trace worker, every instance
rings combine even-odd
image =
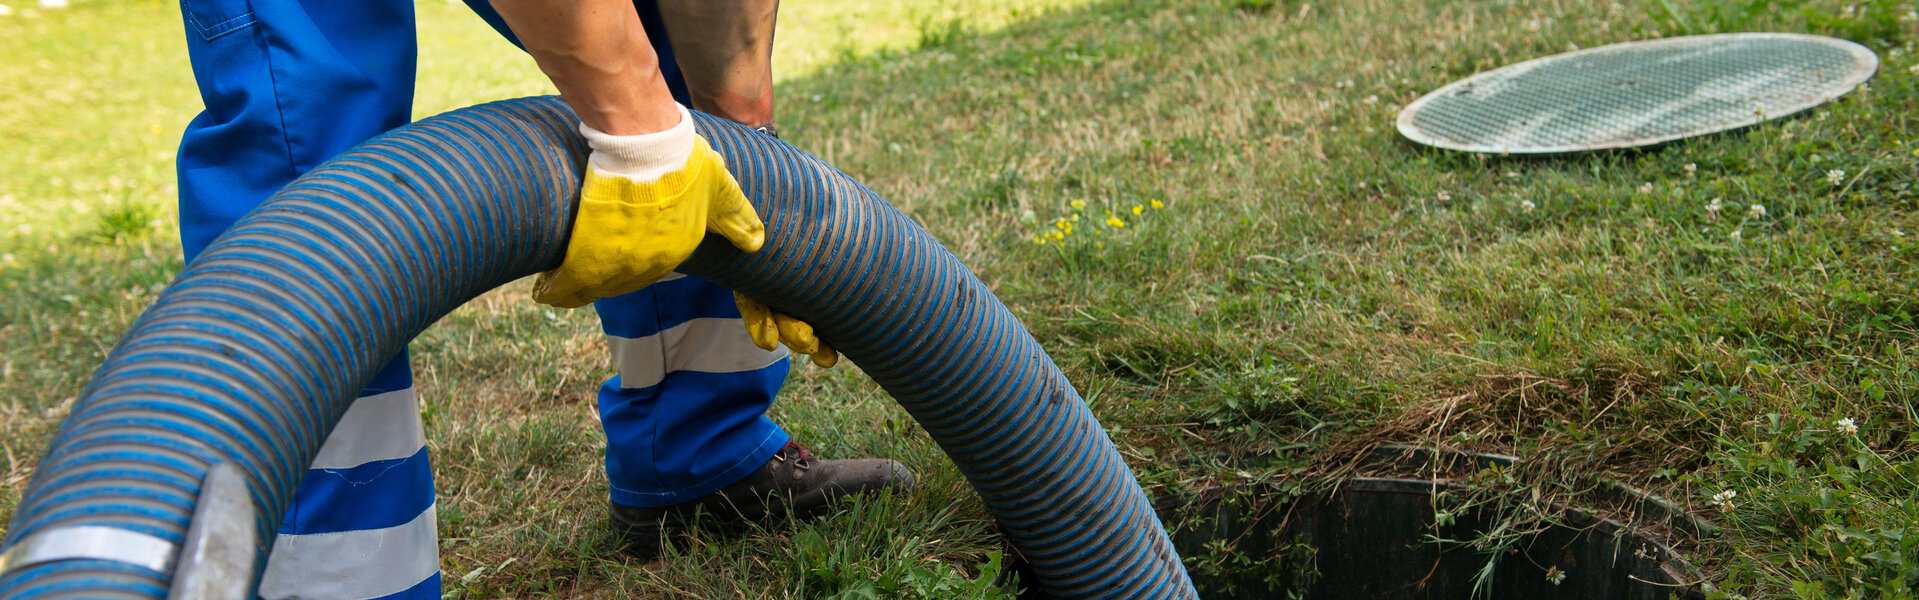
[[[534,299],[559,306],[596,305],[618,373],[599,389],[613,532],[636,556],[653,557],[699,513],[740,520],[813,513],[839,495],[911,486],[912,474],[894,460],[817,460],[764,414],[790,368],[786,346],[828,366],[836,356],[801,323],[705,281],[670,273],[710,230],[750,253],[763,243],[763,226],[718,154],[696,133],[686,105],[773,133],[770,54],[776,0],[468,0],[482,18],[528,52],[573,108],[591,151],[564,263],[535,281]],[[205,108],[187,127],[177,156],[182,244],[189,262],[238,218],[296,177],[350,147],[409,121],[414,89],[416,38],[411,0],[181,0],[190,60]],[[346,413],[314,458],[273,543],[259,591],[264,599],[440,598],[433,486],[415,390],[404,351],[384,367]]]

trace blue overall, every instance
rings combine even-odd
[[[235,220],[297,176],[361,141],[408,122],[414,87],[416,40],[412,0],[181,0],[190,58],[205,108],[188,126],[177,157],[183,249],[189,262]],[[664,506],[694,499],[745,477],[787,442],[787,434],[763,415],[789,369],[786,353],[752,347],[727,289],[677,274],[645,290],[595,303],[618,374],[599,388],[599,409],[608,439],[606,465],[612,502],[634,506]],[[260,590],[265,599],[440,598],[432,475],[405,353],[389,362],[351,408],[315,458],[277,535]],[[641,0],[640,11],[678,101],[688,102],[655,7]],[[481,1],[475,11],[512,40],[498,16]]]

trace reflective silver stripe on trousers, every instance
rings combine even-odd
[[[387,528],[298,535],[284,534],[275,537],[260,587],[261,597],[270,600],[298,598],[304,600],[363,600],[390,595],[407,589],[438,572],[436,509],[431,506],[407,523]],[[413,457],[424,445],[423,428],[419,413],[416,389],[411,387],[356,399],[320,449],[310,469],[348,469],[372,462]]]
[[[430,507],[408,523],[388,528],[302,535],[280,534],[275,540],[259,590],[261,598],[268,600],[363,600],[391,595],[408,589],[438,572],[436,509]]]
[[[375,461],[407,458],[416,455],[424,445],[424,437],[415,388],[407,388],[356,399],[331,433],[308,469],[348,469]]]
[[[700,318],[690,320],[652,335],[636,338],[607,335],[608,346],[623,389],[651,387],[660,383],[667,373],[679,371],[718,373],[746,372],[762,369],[788,357],[787,351],[782,345],[771,352],[754,345],[740,318]]]

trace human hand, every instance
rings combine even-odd
[[[634,136],[607,135],[583,124],[581,128],[592,150],[565,256],[560,267],[540,274],[534,286],[535,301],[567,308],[583,306],[599,299],[637,291],[666,275],[692,254],[708,231],[722,235],[742,251],[755,252],[764,244],[764,226],[719,155],[694,130],[691,116],[680,106],[681,122],[669,130]]]
[[[745,326],[757,346],[770,351],[783,341],[793,352],[810,355],[813,363],[823,368],[834,366],[837,362],[838,355],[836,351],[816,336],[810,324],[774,310],[766,305],[735,292],[734,296]]]

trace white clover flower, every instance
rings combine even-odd
[[[1686,163],[1684,166],[1684,170],[1689,177],[1695,175],[1697,170],[1697,166],[1696,163]]]
[[[1436,192],[1436,197],[1439,201],[1444,202],[1451,200],[1451,196],[1449,192],[1445,190],[1440,190]]]
[[[1837,186],[1845,181],[1846,173],[1843,169],[1834,169],[1828,171],[1826,174],[1826,179],[1830,185]]]
[[[1729,237],[1732,241],[1737,242],[1742,241],[1743,237],[1742,230],[1736,229],[1729,233]]]
[[[1638,193],[1648,195],[1654,193],[1654,184],[1650,182],[1645,182],[1637,189]]]
[[[1834,424],[1838,432],[1845,435],[1856,435],[1859,429],[1852,418],[1848,417],[1837,420]]]
[[[1378,95],[1370,95],[1361,100],[1363,103],[1368,105],[1375,104],[1379,101]]]
[[[1748,211],[1748,219],[1757,219],[1765,217],[1767,214],[1767,210],[1764,205],[1755,203],[1749,206]]]
[[[1520,207],[1523,212],[1532,212],[1536,207],[1535,203],[1529,200],[1521,200]]]
[[[1710,501],[1710,504],[1721,509],[1723,511],[1730,511],[1734,506],[1732,502],[1738,495],[1737,490],[1726,490],[1713,495]]]
[[[1722,208],[1722,198],[1714,197],[1705,207],[1708,220],[1716,220],[1719,212]]]

